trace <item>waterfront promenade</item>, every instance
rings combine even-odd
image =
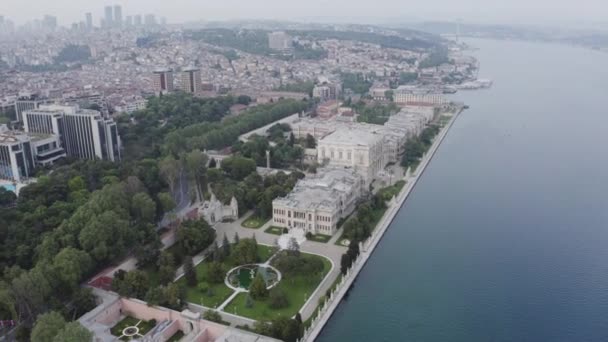
[[[363,243],[360,254],[340,283],[330,296],[328,301],[320,308],[318,316],[313,320],[309,329],[305,331],[304,335],[300,341],[303,342],[311,342],[315,340],[333,313],[336,309],[364,266],[393,220],[412,191],[415,187],[418,180],[423,173],[456,120],[463,110],[458,110],[453,116],[445,127],[440,132],[414,172],[407,172],[404,178],[407,183],[398,196],[391,201],[387,210],[378,224],[371,237]]]

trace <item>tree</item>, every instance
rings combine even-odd
[[[258,273],[250,284],[249,291],[250,294],[253,299],[258,300],[265,298],[268,296],[268,292],[266,283],[263,278],[261,274],[262,273]]]
[[[171,193],[175,193],[175,188],[177,181],[179,177],[180,171],[179,163],[170,155],[159,161],[159,171],[161,175],[162,175],[169,186],[171,191]]]
[[[189,220],[182,223],[176,234],[176,239],[180,246],[182,251],[187,255],[195,255],[202,250],[208,247],[215,239],[215,232],[203,218],[196,220]]]
[[[270,302],[269,303],[270,307],[274,309],[279,309],[287,307],[289,304],[288,299],[286,295],[283,290],[276,286],[270,290],[269,297]]]
[[[11,282],[11,291],[14,297],[18,316],[24,319],[33,321],[40,313],[44,312],[49,304],[48,300],[52,293],[52,288],[50,282],[39,268],[35,268],[22,274]]]
[[[66,322],[62,315],[56,311],[53,311],[40,315],[36,321],[31,333],[31,342],[52,342],[57,334],[66,326]]]
[[[306,148],[311,149],[317,148],[316,147],[316,141],[314,137],[310,134],[307,134],[306,139]]]
[[[97,306],[96,301],[91,288],[83,287],[77,289],[72,296],[72,300],[73,312],[74,317],[79,317],[88,312],[92,310]]]
[[[300,252],[299,247],[299,245],[297,241],[294,237],[291,237],[288,242],[287,250],[289,254],[296,256],[299,256]]]
[[[4,188],[5,187],[0,187],[0,207],[4,207],[9,206],[15,203],[17,198],[15,194],[15,193]]]
[[[209,162],[208,167],[209,169],[213,169],[217,167],[217,160],[216,162],[215,158],[211,158]]]
[[[293,147],[295,143],[295,137],[292,131],[289,136],[289,141],[288,145]]]
[[[183,267],[184,269],[184,276],[188,285],[194,287],[192,286],[196,286],[197,282],[197,277],[196,270],[194,266],[192,257],[188,255],[185,259]]]
[[[90,331],[84,328],[79,322],[75,321],[66,324],[63,329],[62,328],[54,338],[52,342],[80,341],[85,342],[93,340],[93,335]]]
[[[213,284],[219,284],[223,282],[225,277],[225,271],[221,263],[215,261],[210,263],[209,263],[207,271],[207,281]]]
[[[243,180],[250,174],[256,171],[256,164],[254,160],[237,156],[231,157],[222,160],[221,167],[223,171],[227,174],[233,179],[239,181]]]
[[[235,232],[234,240],[234,244],[238,244],[240,240],[240,238],[238,234],[238,232]]]
[[[153,223],[155,219],[156,213],[156,204],[148,194],[144,192],[139,192],[134,195],[131,200],[131,208],[133,217],[137,220],[141,222],[149,223]]]
[[[240,95],[237,99],[237,103],[240,104],[244,105],[248,105],[250,104],[252,100],[251,97],[250,97],[246,95]]]
[[[144,298],[149,287],[149,279],[147,275],[144,271],[137,270],[133,270],[119,275],[115,275],[112,283],[112,287],[114,291],[119,292],[117,293],[124,297],[135,298]]]
[[[158,273],[159,281],[161,284],[165,285],[172,282],[175,277],[176,268],[175,263],[174,255],[167,251],[163,251],[160,256],[159,263],[159,269]]]
[[[388,90],[386,91],[385,92],[385,96],[387,100],[392,101],[393,101],[394,95],[394,91],[392,90]]]
[[[230,256],[230,249],[231,247],[228,239],[227,238],[226,234],[224,233],[222,244],[223,258],[228,258],[226,257]]]
[[[53,260],[53,267],[57,276],[63,285],[72,290],[79,286],[77,285],[91,269],[93,264],[90,256],[86,252],[70,247],[68,247],[63,249],[57,254]]]
[[[198,198],[202,198],[202,186],[203,184],[202,179],[207,162],[208,158],[203,152],[198,149],[195,149],[190,152],[186,153],[183,158],[185,166],[186,171],[190,180],[196,184],[195,190]]]
[[[206,320],[218,323],[221,323],[223,320],[221,314],[214,310],[208,310],[204,312],[203,317]]]
[[[347,253],[352,261],[354,262],[356,260],[360,253],[359,247],[359,243],[356,241],[351,241],[348,248]]]
[[[344,253],[341,257],[341,261],[340,264],[341,268],[340,269],[342,274],[345,275],[352,264],[352,261],[349,254],[348,253]]]
[[[170,194],[166,192],[162,192],[157,195],[157,197],[161,205],[162,210],[166,213],[172,211],[176,206],[175,202],[173,198]]]
[[[232,253],[235,263],[242,265],[247,264],[252,264],[257,262],[257,246],[253,239],[242,239],[238,244],[234,246],[234,249]]]

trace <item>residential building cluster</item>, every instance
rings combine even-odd
[[[71,98],[99,94],[109,112],[129,112],[141,108],[147,96],[179,89],[201,96],[213,96],[226,93],[247,94],[255,98],[282,85],[305,81],[316,81],[312,96],[328,100],[352,94],[341,83],[341,73],[360,73],[375,79],[386,87],[381,93],[391,89],[387,86],[405,72],[419,74],[433,93],[441,93],[443,78],[454,73],[463,73],[471,77],[476,67],[476,59],[467,58],[457,51],[452,51],[450,56],[456,63],[433,68],[419,69],[419,62],[428,56],[428,52],[385,48],[372,44],[331,39],[308,40],[302,37],[293,37],[283,32],[270,32],[268,44],[280,50],[295,41],[303,46],[325,49],[328,57],[317,60],[288,60],[236,51],[237,59],[228,55],[235,49],[223,48],[187,38],[181,28],[136,26],[135,22],[142,22],[141,17],[129,26],[129,16],[123,17],[122,9],[109,6],[104,21],[112,22],[112,28],[88,30],[96,21],[91,13],[84,16],[84,30],[58,28],[43,36],[32,31],[21,31],[14,35],[0,38],[0,66],[5,63],[9,68],[0,68],[0,110],[14,106],[15,101],[24,94],[35,94],[43,98]],[[55,64],[55,58],[66,45],[88,46],[92,55],[86,63],[72,63],[66,68],[53,69],[47,66]],[[403,97],[404,103],[414,103],[409,98]],[[401,89],[394,96],[401,101]],[[172,71],[159,74],[158,68]],[[48,18],[48,25],[55,21]]]

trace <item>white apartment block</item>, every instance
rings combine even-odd
[[[441,94],[429,94],[431,93],[422,94],[412,93],[408,90],[400,90],[398,89],[394,91],[394,102],[398,104],[420,106],[418,105],[435,106],[440,106],[448,104],[450,102]]]
[[[363,178],[352,170],[340,168],[324,168],[318,170],[317,175],[300,180],[293,189],[286,197],[278,198],[273,201],[273,225],[290,229],[295,228],[315,234],[333,235],[337,230],[337,224],[339,220],[349,215],[356,207],[358,201],[366,190]]]
[[[318,155],[318,163],[322,165],[326,165],[334,167],[346,167],[351,168],[363,176],[368,185],[384,167],[386,163],[383,151],[383,144],[384,140],[382,132],[382,126],[378,126],[374,129],[368,126],[350,125],[351,126],[341,127],[334,132],[319,140],[317,145]]]

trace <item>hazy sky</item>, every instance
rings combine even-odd
[[[461,18],[466,21],[486,23],[524,23],[531,24],[537,21],[544,23],[608,22],[608,0],[126,0],[118,1],[96,0],[0,0],[0,14],[20,23],[49,14],[56,15],[63,26],[73,22],[83,20],[85,12],[93,12],[95,24],[99,23],[105,5],[121,4],[123,8],[123,16],[139,13],[153,13],[159,16],[165,16],[171,23],[203,19],[214,20],[252,18],[296,20],[303,20],[315,18],[340,18],[344,21],[363,20],[370,17],[370,21],[378,22],[380,18],[402,18],[410,20],[450,20]]]

